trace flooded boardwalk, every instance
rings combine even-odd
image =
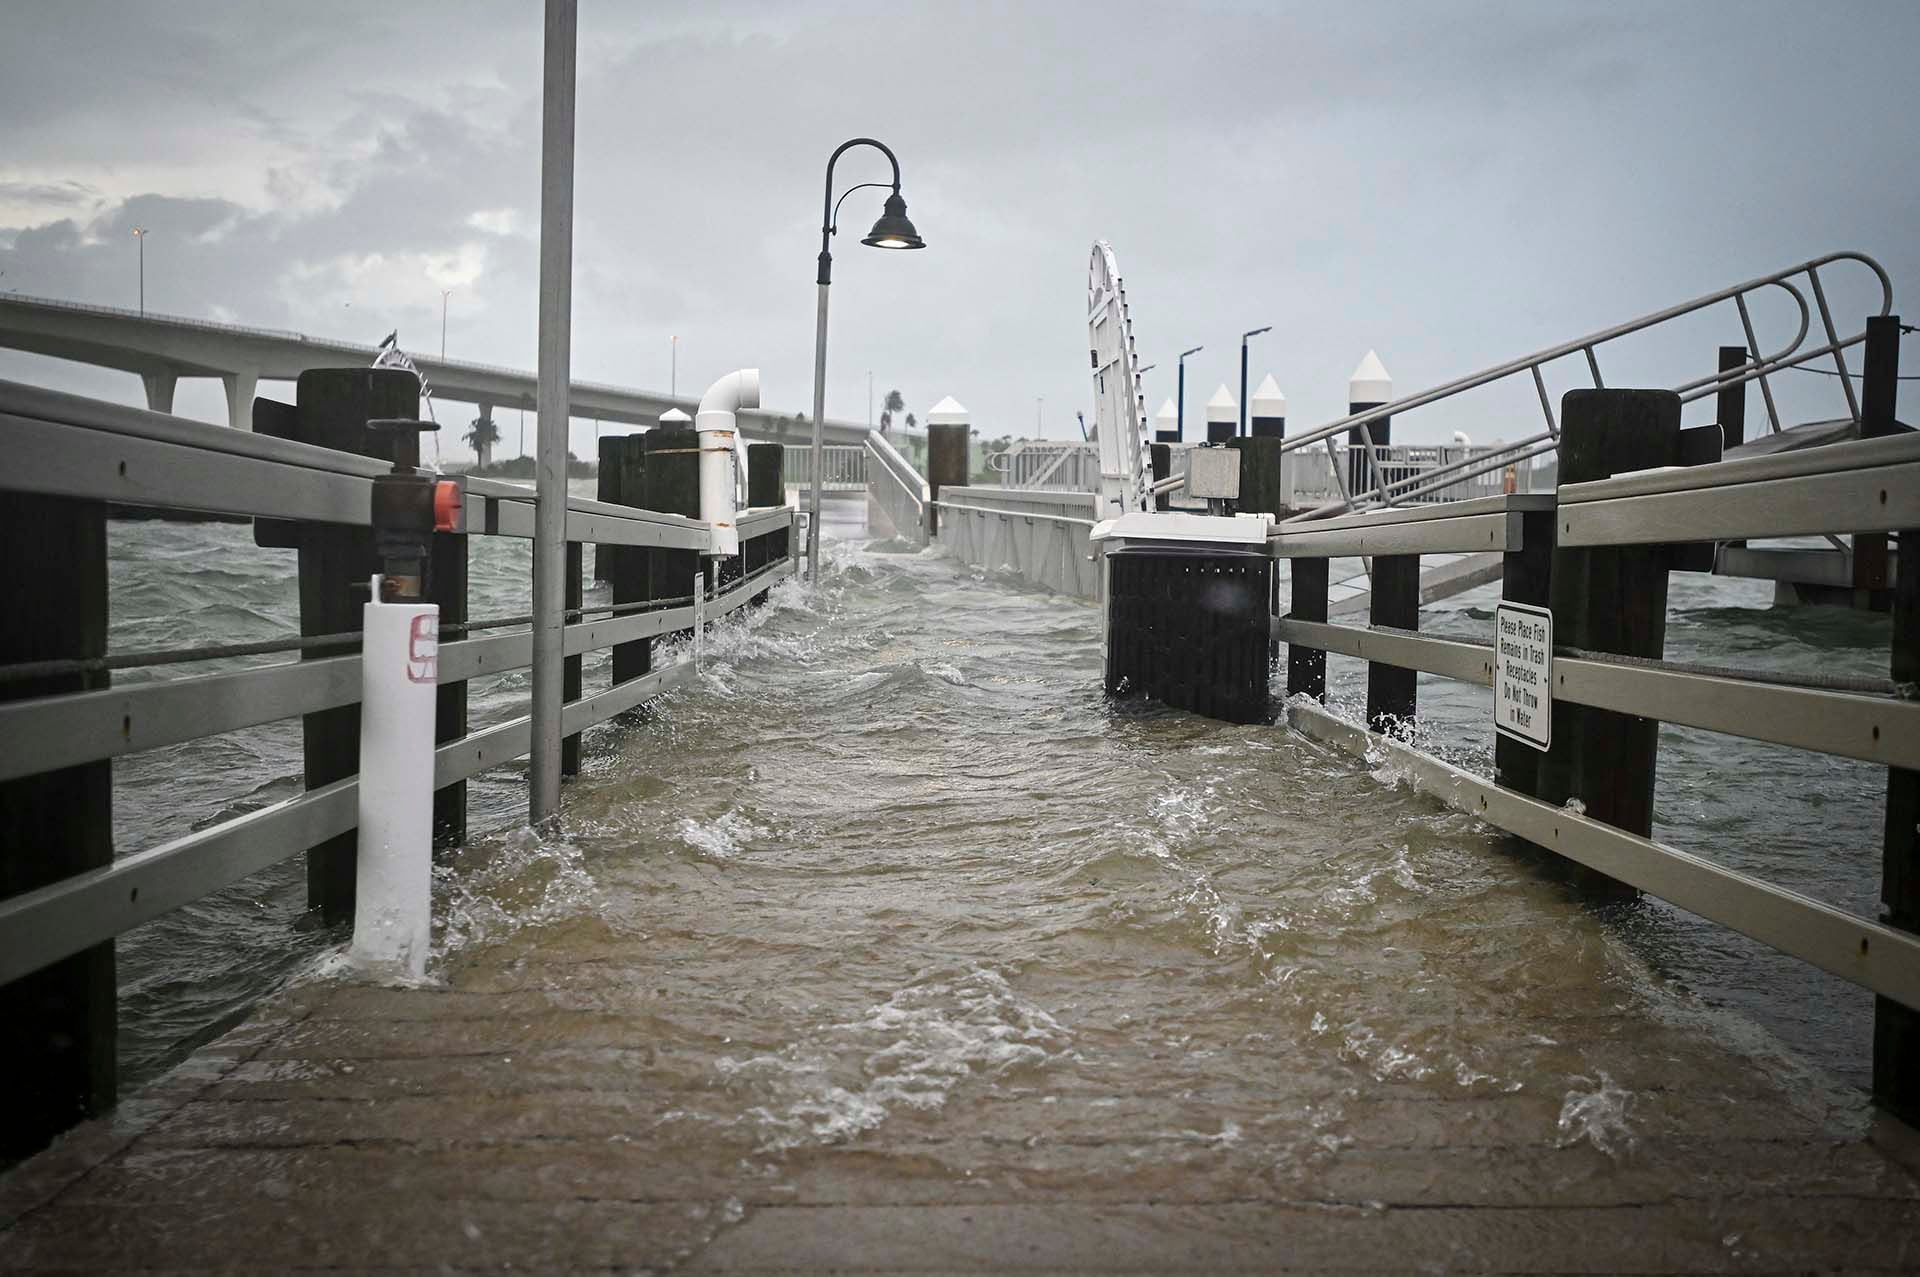
[[[943,557],[837,549],[820,595],[783,585],[772,605],[712,636],[702,682],[594,735],[556,837],[480,836],[439,867],[430,987],[376,988],[322,966],[145,1091],[0,1180],[0,1268],[11,1270],[687,1270],[691,1271],[1904,1270],[1920,1259],[1920,1156],[1849,1087],[1653,970],[1623,924],[1507,850],[1499,836],[1279,727],[1234,727],[1103,698],[1094,609],[970,575]]]

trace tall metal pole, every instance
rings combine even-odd
[[[1242,336],[1240,350],[1240,380],[1239,411],[1235,437],[1244,437],[1247,433],[1247,420],[1248,342],[1251,336],[1258,335],[1271,330],[1270,326],[1247,331]]]
[[[677,397],[677,334],[670,337],[671,346],[670,397]]]
[[[146,228],[135,227],[132,232],[137,241],[139,265],[138,270],[138,283],[139,313],[144,317],[144,239],[147,232]]]
[[[1177,401],[1176,410],[1176,431],[1177,441],[1184,442],[1184,362],[1187,357],[1201,351],[1204,347],[1195,347],[1182,352],[1178,357]]]
[[[442,363],[446,357],[447,327],[447,320],[448,300],[450,296],[451,289],[442,289],[443,302],[442,325],[442,338],[440,352]]]
[[[823,432],[830,259],[823,248],[817,291],[817,309],[813,409],[810,456],[811,472],[808,509],[809,517],[807,544],[809,582],[817,582],[819,574],[820,532],[823,456]]]
[[[569,414],[577,0],[545,0],[537,416],[536,507],[533,565],[533,659],[529,817],[536,824],[556,814],[560,796],[564,586],[566,561],[566,463]]]

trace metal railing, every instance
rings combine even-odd
[[[894,534],[919,546],[927,545],[929,537],[927,511],[931,491],[926,481],[883,435],[876,431],[869,434],[866,446],[868,453],[868,494],[892,526]]]
[[[822,445],[822,491],[839,493],[864,491],[868,483],[868,447],[864,444],[854,445]],[[804,489],[811,486],[813,475],[811,447],[800,445],[785,445],[784,480],[789,486],[796,485]]]
[[[381,460],[0,381],[0,443],[11,463],[0,471],[0,491],[308,522],[368,527],[372,478],[391,468]],[[176,839],[122,853],[110,864],[0,901],[0,985],[219,890],[356,827],[357,781],[349,777]],[[349,650],[333,656],[0,702],[0,780],[28,776],[356,704],[361,692],[360,655]],[[707,596],[569,610],[563,645],[568,658],[682,630],[740,608],[793,572],[792,510],[777,506],[738,515],[745,573]],[[709,525],[694,519],[573,497],[565,515],[569,543],[704,550],[711,542]],[[531,631],[497,632],[531,617],[446,626],[467,636],[440,646],[439,682],[445,686],[530,666]],[[530,719],[525,715],[439,743],[434,754],[437,790],[524,755],[531,747]],[[532,536],[534,490],[495,481],[465,480],[464,535]],[[562,708],[562,731],[571,738],[688,677],[692,667],[684,661],[570,700]],[[330,645],[289,639],[269,646],[290,651]],[[351,647],[354,636],[341,634],[331,646]],[[784,544],[787,554],[747,553]]]
[[[1323,707],[1325,652],[1493,688],[1498,658],[1494,643],[1421,635],[1417,629],[1299,619],[1325,603],[1300,594],[1303,573],[1296,568],[1293,613],[1273,620],[1273,636],[1289,645],[1289,690],[1288,720],[1308,735],[1377,761],[1385,750],[1394,773],[1450,806],[1902,1004],[1920,1010],[1920,937],[1589,817],[1573,803],[1562,805],[1451,765],[1391,735],[1342,719]],[[1556,495],[1485,498],[1457,504],[1367,512],[1273,529],[1273,553],[1300,561],[1359,554],[1413,556],[1486,550],[1552,556],[1554,547],[1607,547],[1801,535],[1885,533],[1920,527],[1920,437],[1906,435],[1563,486]],[[1786,676],[1578,650],[1557,634],[1548,683],[1554,700],[1905,770],[1920,768],[1920,705],[1913,688],[1884,680],[1834,677],[1821,670]],[[1554,538],[1544,546],[1526,541],[1528,526]],[[1564,747],[1556,719],[1554,751]]]
[[[1014,442],[1005,450],[986,457],[987,469],[998,475],[1003,486],[1010,488],[1045,488],[1078,491],[1094,491],[1099,487],[1100,463],[1097,444],[1084,442],[1023,441]]]
[[[1096,493],[978,486],[943,488],[939,498],[928,503],[939,511],[939,542],[947,551],[964,562],[993,571],[1010,570],[1025,580],[1062,594],[1090,599],[1097,598],[1101,568],[1089,537],[1097,518]]]
[[[1831,356],[1852,418],[1858,424],[1861,410],[1844,351],[1865,340],[1865,331],[1843,339],[1838,333],[1819,270],[1841,262],[1856,262],[1871,270],[1881,287],[1880,317],[1892,313],[1892,282],[1881,264],[1862,253],[1841,250],[1643,316],[1384,404],[1357,412],[1285,439],[1287,452],[1323,443],[1332,457],[1334,436],[1351,433],[1365,448],[1374,446],[1371,424],[1510,377],[1530,375],[1544,418],[1544,430],[1508,446],[1515,463],[1557,450],[1559,430],[1542,371],[1547,364],[1575,354],[1583,356],[1594,387],[1604,388],[1597,350],[1602,345],[1719,304],[1732,302],[1738,312],[1749,356],[1746,363],[1674,386],[1684,404],[1753,381],[1759,382],[1772,431],[1783,428],[1769,377],[1781,371]],[[1394,505],[1410,492],[1397,490],[1380,466],[1371,466],[1362,491],[1335,460],[1335,478],[1341,497],[1294,517],[1299,520],[1323,518],[1372,505]],[[1775,351],[1762,353],[1752,318],[1749,297],[1768,288],[1780,288],[1792,298],[1800,314],[1796,336]],[[1427,482],[1450,476],[1465,478],[1477,463],[1470,459],[1428,471]],[[1826,342],[1806,347],[1815,310]],[[1797,281],[1802,275],[1813,297],[1812,307]]]

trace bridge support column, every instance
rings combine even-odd
[[[4,1026],[8,1098],[0,1128],[0,1162],[34,1153],[62,1131],[113,1106],[116,1086],[116,977],[114,941],[108,940],[0,987],[0,1026]],[[98,657],[106,653],[108,607],[105,502],[8,492],[0,509],[0,593],[8,602],[0,617],[0,663]],[[112,864],[112,768],[103,760],[0,782],[0,899]],[[106,673],[75,673],[0,684],[0,701],[106,688]]]
[[[178,375],[170,371],[157,371],[141,373],[148,411],[172,414]]]
[[[1549,586],[1556,645],[1657,660],[1663,656],[1670,549],[1663,545],[1555,548]],[[1651,833],[1659,725],[1656,720],[1555,700],[1549,752],[1539,764],[1540,799],[1558,805],[1578,798],[1588,817],[1644,837]],[[1680,398],[1667,390],[1593,389],[1569,391],[1562,400],[1559,483],[1598,481],[1624,471],[1679,464],[1681,460]],[[1615,891],[1638,894],[1601,874],[1576,875]]]
[[[221,375],[228,401],[230,426],[235,429],[250,430],[252,423],[252,406],[257,390],[258,375],[251,371],[241,371]]]

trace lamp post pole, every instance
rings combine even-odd
[[[671,335],[670,340],[671,349],[670,356],[670,398],[677,397],[677,335]]]
[[[443,302],[442,313],[442,338],[440,352],[440,357],[444,364],[446,357],[448,300],[452,289],[441,289]]]
[[[1239,413],[1236,436],[1246,435],[1247,388],[1248,372],[1248,342],[1251,336],[1258,335],[1271,330],[1271,325],[1243,332],[1240,347],[1240,380]]]
[[[1184,362],[1187,357],[1202,350],[1203,346],[1197,346],[1181,353],[1178,357],[1178,368],[1176,414],[1176,433],[1177,441],[1184,442]]]
[[[906,216],[906,205],[900,194],[900,172],[897,158],[887,146],[871,138],[853,138],[841,144],[830,156],[826,170],[821,249],[817,261],[817,305],[808,532],[808,579],[817,583],[819,572],[827,322],[832,260],[829,241],[836,232],[837,208],[833,195],[833,170],[841,155],[855,146],[869,146],[884,153],[892,169],[891,191],[881,217],[862,242],[870,246],[897,249],[920,249],[926,245]],[[864,187],[888,185],[884,183],[863,183],[849,189],[842,197]]]
[[[135,227],[132,232],[137,241],[139,262],[138,271],[138,281],[139,313],[144,317],[144,239],[148,232],[147,228]]]

